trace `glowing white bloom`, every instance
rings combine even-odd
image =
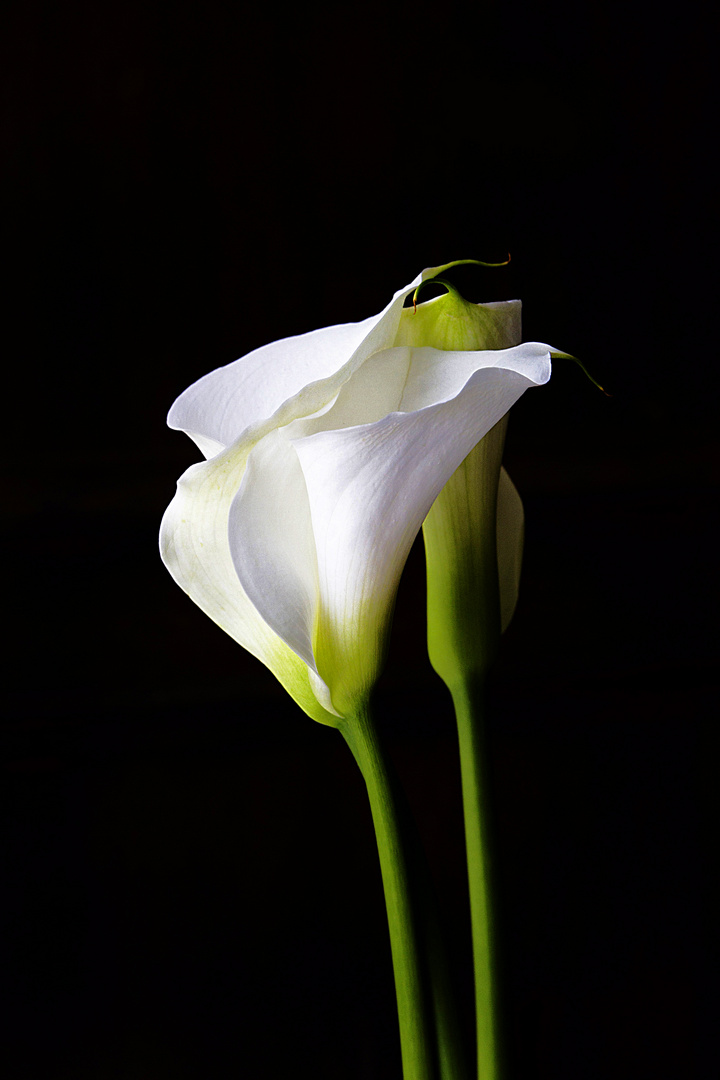
[[[520,301],[474,306],[452,293],[406,309],[402,303],[421,281],[431,279],[453,264],[429,269],[396,295],[382,313],[358,323],[333,326],[272,343],[198,380],[179,397],[170,410],[168,424],[187,433],[208,459],[187,469],[162,521],[161,556],[176,581],[219,626],[268,666],[301,707],[317,721],[334,725],[366,698],[382,667],[396,590],[410,547],[439,492],[470,452],[503,417],[528,387],[545,383],[550,378],[551,348],[539,343],[504,345],[520,340]],[[518,497],[504,474],[498,495],[502,608],[511,612],[516,592],[519,536]]]

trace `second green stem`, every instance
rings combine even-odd
[[[483,688],[479,681],[462,685],[453,692],[459,741],[474,966],[477,1049],[477,1080],[499,1080],[500,1076],[495,932],[492,902],[492,870],[489,853],[490,848],[487,779],[483,707]]]

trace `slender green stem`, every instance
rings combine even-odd
[[[428,957],[423,926],[425,919],[424,902],[418,895],[415,848],[416,842],[403,798],[375,730],[369,710],[365,708],[339,727],[360,768],[366,783],[377,841],[387,912],[396,990],[404,1080],[439,1080],[438,1055]],[[449,1074],[442,1074],[442,1080],[450,1080]]]
[[[492,902],[492,869],[489,854],[488,806],[483,706],[483,687],[480,678],[463,682],[452,690],[456,714],[459,741],[474,964],[478,1080],[499,1080],[502,1074],[499,1052],[496,951]]]

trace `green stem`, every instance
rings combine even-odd
[[[475,993],[477,1057],[477,1080],[499,1080],[502,1074],[499,1057],[496,949],[492,903],[492,870],[489,853],[488,803],[482,681],[467,679],[452,690],[458,728],[473,949]]]
[[[448,988],[437,934],[427,935],[428,910],[426,882],[421,880],[419,846],[407,806],[377,735],[369,710],[364,708],[340,727],[365,779],[377,841],[387,912],[396,991],[404,1080],[462,1080],[461,1049],[455,1032],[448,1034],[449,1017],[453,1017],[453,1010],[448,1008]],[[442,1028],[437,1038],[434,1011],[440,1014]],[[433,991],[431,980],[439,966],[443,970]],[[444,1065],[439,1068],[438,1057]]]

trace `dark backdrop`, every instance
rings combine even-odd
[[[182,3],[29,2],[12,4],[4,40],[2,224],[5,255],[3,524],[6,613],[2,900],[7,1080],[203,1080],[229,1076],[397,1079],[399,1068],[392,979],[374,842],[361,782],[340,737],[303,716],[265,670],[211,624],[173,584],[157,557],[157,528],[178,476],[198,455],[189,440],[164,428],[166,409],[189,381],[271,339],[372,314],[423,267],[463,257],[513,260],[508,269],[467,273],[462,284],[470,299],[523,298],[526,335],[579,355],[613,396],[600,395],[573,364],[557,362],[551,386],[527,395],[513,411],[505,460],[527,506],[524,588],[495,679],[490,739],[510,1080],[685,1079],[710,1075],[704,836],[715,778],[710,735],[715,567],[717,357],[710,330],[710,33],[688,5],[663,13],[644,3],[369,3],[336,7]],[[377,699],[384,730],[420,822],[448,921],[467,1022],[471,1019],[457,763],[450,703],[424,657],[423,551],[414,548],[400,591],[389,664]]]

